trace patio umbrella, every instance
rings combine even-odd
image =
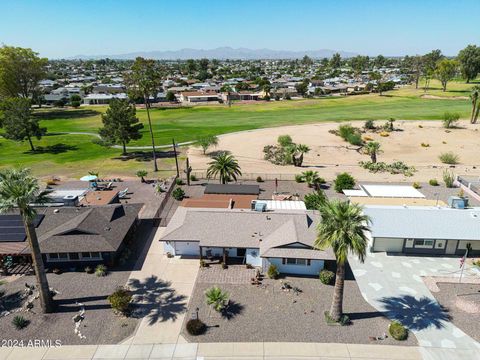
[[[86,175],[79,179],[82,181],[89,181],[87,182],[93,181],[97,179],[97,176],[95,175]]]

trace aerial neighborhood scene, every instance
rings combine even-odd
[[[139,0],[71,2],[21,0],[0,2],[0,229],[0,360],[195,359],[480,360],[480,29],[478,0],[440,1],[298,0],[223,2],[215,0],[174,2]]]

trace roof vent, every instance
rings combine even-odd
[[[478,218],[478,213],[476,213],[472,212],[471,215],[473,218]]]
[[[59,209],[54,209],[53,213],[54,212],[55,213],[59,213]]]

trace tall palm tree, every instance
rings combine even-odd
[[[375,163],[377,162],[377,155],[382,152],[380,143],[373,141],[371,141],[367,143],[365,149],[368,155],[370,155],[371,159],[372,162]]]
[[[357,204],[352,204],[347,201],[337,200],[326,201],[322,203],[319,209],[321,217],[321,221],[317,227],[317,238],[315,241],[314,246],[319,249],[323,249],[331,247],[336,257],[336,277],[333,298],[329,314],[331,319],[338,322],[343,314],[343,296],[346,264],[348,263],[348,254],[353,252],[363,263],[366,253],[368,240],[366,234],[369,229],[370,218],[362,213],[362,207]]]
[[[297,166],[302,166],[303,162],[304,154],[308,153],[310,150],[310,149],[307,145],[303,144],[297,144],[295,149],[296,151],[299,155],[295,157],[294,165]]]
[[[207,170],[207,178],[216,178],[218,174],[221,183],[225,184],[232,180],[236,181],[238,176],[242,175],[238,161],[231,155],[223,152],[218,155],[213,157],[213,161],[209,162],[209,167]]]
[[[39,245],[33,221],[36,215],[36,211],[31,204],[41,204],[47,202],[47,197],[45,192],[41,191],[38,180],[32,176],[29,169],[8,169],[0,172],[0,213],[5,213],[18,209],[22,217],[32,257],[33,264],[40,296],[41,307],[44,313],[53,312],[53,301],[50,292]]]
[[[474,124],[477,122],[480,110],[480,86],[476,85],[471,89],[471,93],[470,96],[472,104],[471,123]]]

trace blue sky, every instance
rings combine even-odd
[[[469,43],[480,44],[480,0],[288,0],[156,0],[79,0],[0,0],[0,44],[30,47],[44,56],[55,58],[79,55],[117,54],[137,51],[174,50],[185,48],[200,48],[207,49],[222,46],[277,49],[283,50],[331,49],[349,51],[371,55],[397,55],[423,53],[439,47],[446,55],[454,55]]]

